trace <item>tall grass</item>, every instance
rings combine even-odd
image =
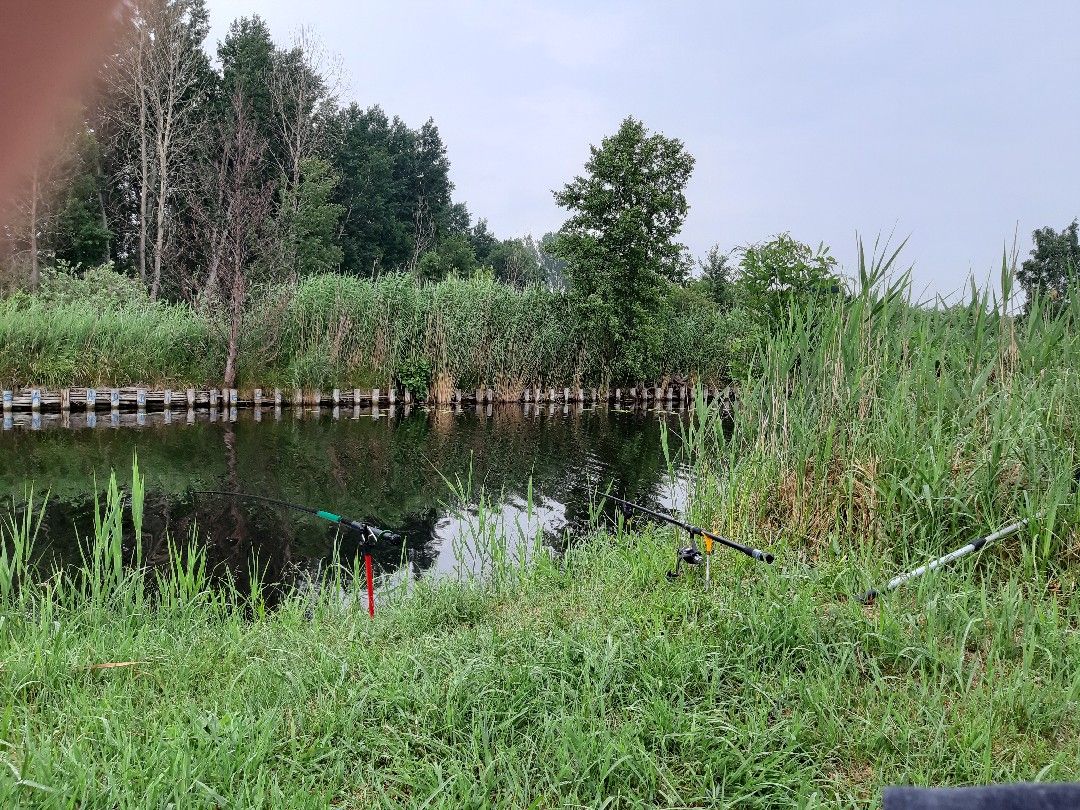
[[[330,586],[293,593],[271,612],[229,582],[211,590],[198,551],[175,552],[169,567],[152,578],[136,568],[115,573],[116,527],[128,535],[132,525],[124,495],[110,486],[83,570],[0,583],[0,802],[5,806],[381,807],[692,806],[844,808],[875,806],[882,784],[1071,779],[1079,766],[1077,589],[1049,593],[1015,568],[981,582],[964,575],[948,591],[921,584],[910,592],[918,607],[886,601],[874,612],[828,598],[837,580],[851,573],[852,560],[836,556],[814,567],[790,560],[776,571],[731,559],[707,594],[694,576],[667,583],[671,539],[664,531],[602,531],[557,560],[539,554],[517,575],[482,581],[423,582],[367,619],[360,593],[335,597],[349,582],[334,574]]]
[[[700,404],[688,438],[700,465],[698,501],[702,518],[718,528],[768,544],[784,543],[790,551],[808,558],[854,548],[903,560],[925,557],[1016,519],[1043,513],[1014,547],[1029,565],[1075,562],[1080,552],[1075,526],[1080,504],[1074,493],[1077,427],[1080,422],[1080,337],[1077,302],[1054,318],[1047,315],[1037,300],[1023,318],[1007,310],[1012,274],[1003,268],[1004,303],[974,289],[968,302],[945,309],[914,306],[906,278],[888,281],[892,258],[882,255],[865,260],[851,300],[792,307],[788,328],[766,345],[754,369],[740,381],[740,404],[731,423]]]
[[[238,367],[241,386],[322,387],[380,387],[417,378],[434,390],[493,386],[502,396],[515,397],[526,387],[558,387],[599,384],[611,373],[578,338],[566,295],[543,289],[520,290],[483,277],[424,285],[405,275],[388,275],[372,280],[329,274],[306,278],[296,287],[269,287],[256,294],[245,317]],[[81,297],[79,283],[67,282],[63,296],[19,296],[0,303],[0,381],[9,386],[41,385],[50,387],[119,384],[219,385],[226,354],[226,326],[211,314],[180,304],[155,303],[137,296],[116,299],[95,297],[90,284],[102,285],[103,271],[97,271]],[[662,319],[662,353],[654,361],[654,382],[677,376],[719,384],[735,356],[746,350],[738,335],[745,333],[706,302],[682,295],[670,317]]]

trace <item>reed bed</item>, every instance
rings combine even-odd
[[[848,548],[905,561],[918,560],[1023,517],[1045,513],[1007,553],[1026,566],[1074,565],[1080,558],[1077,530],[1077,427],[1080,423],[1080,307],[1076,302],[1053,317],[1035,300],[1023,316],[1006,306],[1013,279],[1007,267],[1002,274],[1003,301],[974,290],[967,302],[945,309],[913,306],[907,280],[886,281],[892,263],[883,255],[861,267],[858,290],[847,300],[792,307],[788,326],[766,345],[754,369],[739,382],[740,405],[730,423],[700,403],[687,439],[700,465],[698,502],[702,520],[735,535],[779,542],[808,561]]]
[[[383,387],[400,384],[423,396],[437,381],[450,390],[490,386],[509,396],[528,387],[573,387],[606,383],[612,374],[579,338],[566,294],[539,288],[520,290],[483,277],[424,284],[404,275],[387,275],[374,280],[329,274],[308,277],[294,287],[270,287],[256,290],[244,319],[238,365],[240,387]],[[107,286],[99,269],[85,285],[66,280],[63,296],[17,296],[0,303],[0,382],[8,387],[146,385],[203,386],[219,384],[226,356],[226,325],[211,313],[182,304],[155,303],[138,296],[104,298],[94,294],[95,286]],[[657,320],[659,343],[653,354],[651,384],[677,377],[719,386],[736,357],[749,353],[737,318],[719,313],[710,303],[672,289],[672,311]]]

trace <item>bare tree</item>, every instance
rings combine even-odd
[[[52,224],[56,214],[58,193],[69,179],[73,145],[57,138],[53,148],[41,151],[32,162],[15,196],[5,207],[6,232],[5,241],[9,244],[12,267],[12,276],[25,278],[30,289],[35,290],[39,288],[42,257],[50,240]]]
[[[191,192],[189,201],[205,251],[208,270],[202,296],[205,306],[223,305],[228,319],[228,340],[224,382],[226,387],[234,386],[240,332],[252,267],[261,250],[260,240],[265,232],[264,223],[272,208],[273,185],[263,180],[261,174],[262,163],[267,147],[250,115],[241,91],[237,89],[230,101],[230,106],[220,125],[217,159],[206,166],[200,185]]]
[[[199,140],[205,135],[199,88],[209,66],[201,47],[204,27],[202,4],[190,0],[129,0],[125,7],[129,16],[126,35],[107,67],[106,81],[111,93],[106,109],[125,144],[134,154],[124,171],[128,173],[138,196],[138,231],[136,257],[140,277],[155,298],[161,290],[163,263],[176,252],[170,250],[174,233],[172,207],[192,178]]]
[[[296,243],[290,230],[294,225],[301,196],[298,192],[302,182],[302,166],[307,159],[317,156],[324,144],[326,116],[336,107],[336,94],[342,83],[343,72],[340,63],[308,29],[301,29],[290,50],[276,53],[269,87],[277,138],[284,150],[277,157],[283,192],[275,224],[276,238],[279,247],[274,258],[280,268],[294,273],[297,268]]]

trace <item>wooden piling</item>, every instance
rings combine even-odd
[[[5,417],[10,415],[13,409],[13,392],[10,390],[3,390],[2,394],[3,406],[3,412]]]
[[[114,414],[119,412],[120,405],[120,390],[116,388],[110,389],[110,409]]]
[[[96,405],[97,393],[95,388],[87,388],[85,395],[85,408],[88,413],[93,413],[96,409]]]
[[[263,394],[263,390],[260,388],[255,388],[253,394],[253,399],[255,408],[258,409],[262,407]]]

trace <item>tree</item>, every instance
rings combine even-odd
[[[702,283],[710,299],[718,306],[723,309],[730,305],[732,294],[731,289],[733,269],[730,254],[721,251],[718,245],[713,245],[706,254],[705,258],[699,261],[699,265],[702,271]]]
[[[449,180],[449,163],[437,129],[431,120],[416,132],[395,116],[392,120],[378,105],[365,110],[354,104],[338,113],[330,124],[331,164],[341,180],[334,200],[344,207],[341,235],[344,269],[354,273],[372,276],[385,269],[416,270],[421,256],[437,248],[444,238],[467,231],[469,218],[464,206],[451,203],[452,185]]]
[[[125,150],[135,149],[125,170],[138,195],[138,231],[137,264],[140,276],[155,298],[161,290],[163,265],[178,255],[181,247],[175,243],[176,203],[185,197],[185,189],[195,176],[195,155],[205,132],[206,110],[203,102],[214,77],[202,45],[208,31],[208,16],[204,0],[135,0],[122,6],[130,16],[127,36],[110,63],[107,77],[112,100],[119,102],[109,107]]]
[[[1080,268],[1080,224],[1075,220],[1058,233],[1051,227],[1044,227],[1033,232],[1033,246],[1030,258],[1023,262],[1017,276],[1025,291],[1029,301],[1037,295],[1047,296],[1056,308],[1066,301],[1069,291],[1069,286],[1077,281]]]
[[[436,250],[427,251],[420,259],[415,270],[416,276],[426,281],[439,281],[450,276],[465,277],[471,276],[478,266],[473,249],[468,240],[459,233],[445,238]]]
[[[284,269],[292,275],[332,271],[339,267],[343,253],[336,240],[343,207],[332,200],[338,179],[326,161],[315,157],[301,159],[296,186],[291,181],[282,186],[277,218],[276,263],[286,256],[291,263]]]
[[[689,209],[684,191],[695,162],[680,140],[649,133],[641,122],[627,117],[616,134],[604,139],[599,147],[591,146],[586,172],[555,193],[556,201],[572,213],[555,241],[555,254],[567,262],[571,295],[585,339],[596,345],[603,359],[615,372],[640,379],[652,370],[647,366],[657,347],[654,321],[668,282],[682,279],[686,272],[685,249],[675,241]]]
[[[838,294],[843,288],[835,271],[836,261],[826,245],[820,244],[816,249],[793,238],[786,232],[767,242],[745,247],[742,251],[737,289],[741,301],[774,328],[785,322],[792,300]]]
[[[72,265],[92,266],[107,263],[110,259],[112,235],[105,210],[99,145],[93,132],[86,131],[79,137],[72,175],[59,209],[54,227],[53,250],[55,257]]]
[[[273,185],[264,179],[262,173],[267,148],[240,88],[235,87],[228,109],[229,116],[218,121],[217,160],[205,166],[198,189],[192,192],[191,204],[206,250],[207,276],[203,292],[203,301],[210,306],[222,305],[228,322],[227,354],[223,380],[225,387],[233,387],[236,377],[236,361],[242,321],[255,259],[264,252],[265,222],[272,208]]]

